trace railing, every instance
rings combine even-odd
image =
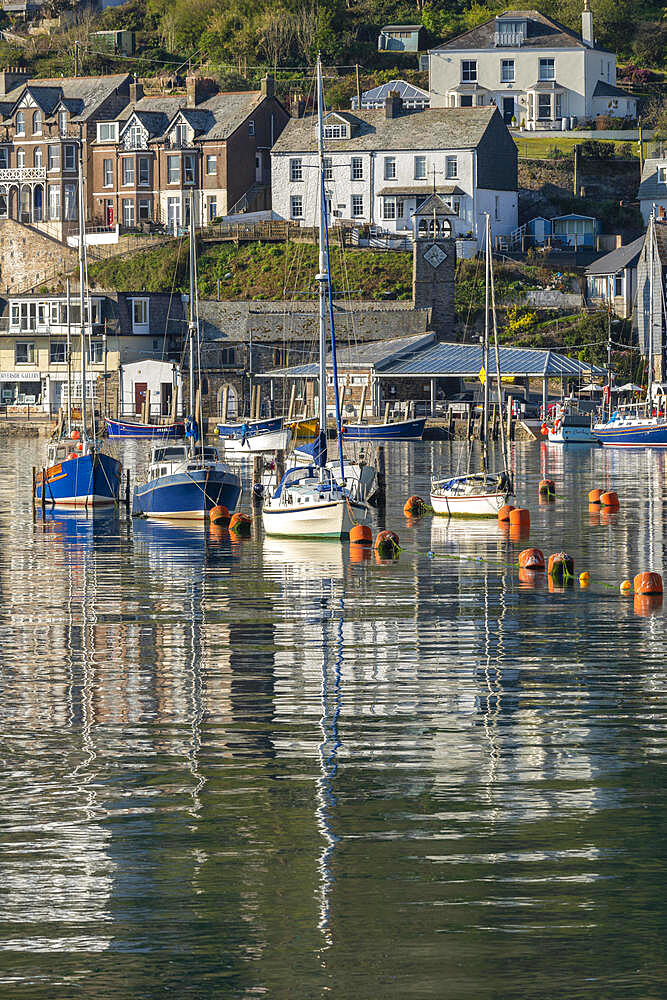
[[[524,32],[502,32],[496,31],[494,34],[494,46],[521,46],[525,38]]]
[[[34,181],[42,181],[46,179],[46,167],[31,167],[0,168],[0,183],[15,181],[13,182]]]

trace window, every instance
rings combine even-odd
[[[476,60],[462,60],[461,67],[461,78],[462,82],[477,82],[477,64]]]
[[[515,78],[515,63],[513,59],[501,59],[501,82],[505,83],[514,82]]]
[[[185,124],[179,124],[174,128],[173,137],[175,146],[180,147],[184,146],[186,144],[187,136],[187,132]]]
[[[414,157],[414,179],[419,179],[417,180],[425,179],[427,175],[427,169],[426,156],[420,155]]]
[[[49,306],[50,316],[50,322],[52,326],[60,324],[64,326],[67,322],[67,305],[63,303],[62,310],[62,314],[59,319],[59,303],[56,301],[52,301]]]
[[[404,205],[402,200],[389,197],[389,198],[383,198],[383,218],[387,220],[403,219]]]
[[[148,186],[150,182],[150,162],[148,157],[138,157],[138,180],[139,186]]]
[[[144,298],[136,298],[132,300],[132,313],[133,329],[140,327],[144,327],[148,326],[149,300]]]
[[[551,119],[551,94],[538,94],[538,119]]]
[[[658,178],[658,182],[662,184],[667,184],[667,166],[659,166],[657,170]]]
[[[38,146],[35,149],[33,158],[35,168],[41,168],[43,165],[43,153],[42,148]]]
[[[113,187],[113,160],[105,158],[103,161],[103,186],[107,188]]]
[[[466,94],[460,96],[460,107],[473,107],[473,100],[472,95],[464,95]]]
[[[496,220],[500,220],[501,216],[500,201],[500,197],[496,194],[495,198],[494,215]]]
[[[100,339],[98,340],[91,340],[89,348],[89,362],[92,364],[102,364],[104,359],[104,341]]]
[[[19,304],[15,302],[11,303],[11,327],[15,328],[19,327],[20,323],[20,313]]]
[[[49,145],[48,150],[48,167],[49,171],[60,171],[60,145]]]
[[[333,181],[333,173],[332,160],[328,157],[324,157],[324,179],[327,181]]]
[[[50,364],[64,364],[66,361],[66,341],[50,341],[49,356]]]
[[[359,194],[353,194],[351,198],[351,213],[353,218],[358,218],[363,216],[364,212],[363,195]]]
[[[54,220],[60,219],[60,188],[55,185],[49,185],[48,190],[48,207],[49,219]]]
[[[64,169],[70,171],[75,169],[76,165],[76,147],[72,145],[64,145]]]
[[[555,79],[555,62],[554,58],[539,58],[539,80],[543,81]]]
[[[21,168],[25,167],[25,151],[21,146],[17,150],[17,167]]]
[[[208,200],[208,218],[211,223],[217,216],[217,199],[214,197],[210,197]]]
[[[6,193],[0,193],[0,218],[8,218],[8,197]]]
[[[134,227],[135,221],[135,210],[134,201],[131,199],[122,199],[122,218],[123,226],[131,228]]]
[[[193,184],[195,180],[195,161],[193,155],[189,154],[184,156],[184,184]]]
[[[143,144],[143,131],[140,125],[133,125],[129,130],[129,148],[134,149],[142,148]]]
[[[325,125],[324,130],[324,137],[327,138],[338,139],[346,137],[346,127],[342,124],[333,124],[331,125]]]
[[[167,161],[168,183],[171,184],[179,183],[180,179],[180,158],[177,156],[171,155],[167,157]]]
[[[210,176],[217,174],[217,155],[206,155],[206,174]]]
[[[255,135],[255,124],[254,120],[250,120],[248,123],[248,133],[251,137]]]
[[[0,169],[7,169],[9,164],[9,150],[5,147],[0,148]]]
[[[64,218],[69,221],[76,220],[78,216],[77,199],[76,194],[77,188],[75,184],[66,184],[64,187]]]
[[[458,178],[458,161],[457,156],[447,156],[445,162],[445,174],[447,179]]]
[[[363,170],[363,158],[356,156],[351,158],[351,180],[363,180],[364,173]]]
[[[116,142],[118,125],[116,122],[100,122],[97,127],[98,131],[97,137],[99,142]]]
[[[448,206],[457,216],[461,217],[461,205],[459,197],[450,197],[444,200]]]
[[[61,136],[65,136],[67,133],[67,111],[62,111],[58,113],[58,122],[59,132]]]
[[[122,173],[122,182],[123,186],[133,186],[134,184],[135,173],[134,166],[134,159],[130,157],[126,157],[121,159]]]
[[[151,200],[146,198],[139,199],[138,208],[138,217],[140,221],[150,221],[152,217],[152,207]]]
[[[16,135],[25,135],[25,116],[23,112],[19,112],[16,117]]]
[[[290,182],[299,182],[303,180],[303,166],[301,158],[294,158],[289,160],[290,172]]]
[[[34,364],[35,360],[35,345],[31,342],[17,342],[15,346],[15,363],[20,364]]]
[[[396,179],[396,159],[392,156],[384,157],[384,180]]]
[[[620,274],[615,276],[614,281],[614,295],[617,297],[622,297],[624,293],[624,282],[623,275]]]
[[[290,199],[290,217],[294,219],[303,217],[303,199],[302,195],[292,195]]]
[[[42,133],[42,112],[38,109],[33,113],[32,126],[34,135],[38,135]]]
[[[562,93],[554,93],[554,118],[558,119],[562,117]]]

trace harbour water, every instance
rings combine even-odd
[[[406,521],[401,508],[409,494],[427,495],[429,474],[457,466],[458,445],[426,444],[389,446],[386,526],[398,530],[404,550],[396,563],[353,560],[348,545],[253,539],[232,546],[225,534],[129,522],[122,516],[30,512],[30,467],[40,461],[37,443],[4,443],[0,484],[0,740],[0,995],[19,1000],[226,997],[606,998],[651,998],[665,995],[666,713],[664,614],[620,595],[617,584],[644,568],[663,572],[667,469],[664,454],[520,444],[514,453],[521,500],[531,511],[530,542],[548,553],[565,549],[592,578],[591,586],[556,592],[521,582],[514,564],[520,547],[491,522]],[[590,514],[586,494],[595,486],[614,488],[622,500],[618,515]],[[557,502],[538,506],[538,482],[546,474],[557,481]]]

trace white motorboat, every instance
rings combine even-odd
[[[566,399],[559,407],[553,423],[545,423],[542,428],[546,428],[547,439],[550,443],[561,444],[575,443],[580,444],[598,444],[592,429],[592,423],[590,414],[580,412],[575,401]]]
[[[504,472],[500,476],[479,473],[452,477],[446,479],[432,479],[430,501],[434,513],[447,516],[486,517],[496,517],[500,509],[507,503],[511,493],[511,485]]]
[[[219,441],[224,444],[225,455],[252,454],[287,450],[292,437],[291,429],[284,426],[282,417],[263,420],[251,420],[233,423],[219,423],[215,431]]]

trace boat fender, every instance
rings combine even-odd
[[[229,528],[230,534],[243,538],[250,537],[252,524],[251,518],[248,515],[238,512],[233,514],[229,522]]]
[[[73,451],[74,452],[70,452],[67,456],[68,459],[74,459],[78,457],[77,453]]]
[[[230,513],[226,506],[222,505],[216,505],[209,512],[209,519],[212,524],[221,525],[228,525],[230,520]]]
[[[549,431],[547,424],[544,421],[541,425],[541,434],[545,436],[548,435]]]
[[[529,548],[522,551],[519,555],[519,568],[524,569],[528,569],[536,571],[544,571],[545,567],[545,560],[543,552],[536,548]]]
[[[511,505],[504,505],[499,509],[498,514],[498,522],[509,522],[511,513],[515,508]]]
[[[574,559],[565,552],[560,552],[549,555],[547,573],[556,585],[561,586],[566,582],[571,581],[574,575]]]
[[[264,491],[264,485],[261,483],[255,483],[252,487],[252,491],[254,496],[259,498],[263,497]]]
[[[400,552],[399,537],[395,532],[388,530],[384,530],[379,532],[376,537],[374,546],[376,554],[382,559],[397,559]]]
[[[644,572],[637,574],[634,578],[634,593],[641,596],[652,595],[662,595],[663,591],[663,587],[662,576],[655,572]]]
[[[510,526],[525,528],[530,528],[530,514],[528,509],[522,508],[514,508],[509,515]]]
[[[617,494],[613,491],[609,491],[602,494],[600,498],[600,503],[604,506],[612,508],[619,508],[619,499]]]
[[[631,581],[626,579],[622,581],[620,585],[620,589],[621,593],[628,594],[632,592],[632,585]]]
[[[356,544],[368,546],[372,545],[373,540],[371,528],[367,525],[363,524],[355,524],[350,531],[349,540],[351,544]]]
[[[579,583],[582,588],[588,587],[590,580],[590,574],[585,571],[579,574]]]
[[[594,489],[588,492],[588,500],[589,504],[600,504],[603,491],[599,489]]]

